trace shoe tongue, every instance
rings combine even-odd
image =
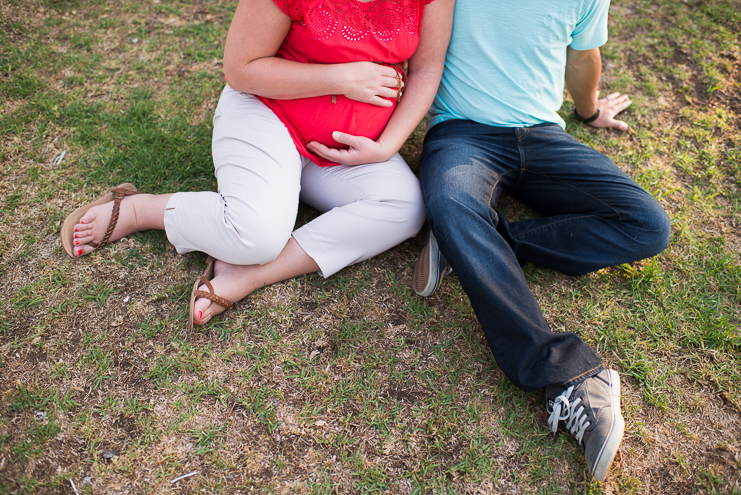
[[[555,399],[560,395],[566,390],[564,387],[555,385],[547,387],[545,395],[546,401],[546,407],[548,412],[550,413],[553,411],[555,404]]]
[[[564,386],[553,385],[546,388],[546,392],[545,394],[547,403],[551,408],[554,402],[557,397],[563,393],[566,389]]]

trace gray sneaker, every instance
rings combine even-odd
[[[547,422],[555,436],[560,421],[564,421],[565,426],[576,439],[584,452],[589,471],[594,478],[601,482],[606,478],[607,473],[616,454],[624,434],[625,424],[620,408],[620,382],[618,373],[613,370],[605,369],[601,373],[567,389],[557,396],[546,391],[547,409],[550,415]]]
[[[447,275],[453,271],[440,251],[436,239],[430,230],[428,243],[423,248],[416,264],[413,276],[413,288],[418,295],[425,297],[432,295],[437,289],[442,279]]]

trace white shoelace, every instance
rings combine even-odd
[[[587,428],[591,423],[587,420],[588,416],[584,413],[585,409],[584,405],[580,406],[582,399],[578,398],[571,404],[569,399],[574,387],[571,386],[554,400],[553,410],[546,422],[555,436],[560,421],[565,421],[565,426],[576,439],[580,445]]]

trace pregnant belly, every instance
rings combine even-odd
[[[329,147],[340,149],[348,148],[332,139],[332,132],[338,131],[357,136],[363,136],[376,141],[385,127],[393,112],[396,102],[390,107],[381,107],[351,100],[341,95],[335,96],[325,96],[292,100],[274,100],[281,108],[287,121],[292,125],[301,138],[303,146],[312,141],[317,141]]]

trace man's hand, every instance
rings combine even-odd
[[[597,88],[600,80],[601,72],[601,57],[599,48],[580,51],[567,47],[567,60],[565,76],[566,86],[574,101],[577,114],[584,119],[590,118],[599,109],[600,113],[597,119],[588,124],[594,127],[601,127],[612,128],[624,131],[628,129],[628,125],[624,122],[615,120],[614,117],[630,105],[631,101],[628,96],[615,93],[609,95],[599,100],[599,92]]]
[[[600,110],[600,116],[588,125],[599,128],[601,127],[612,128],[625,131],[629,128],[628,124],[623,121],[617,120],[614,117],[619,113],[626,109],[632,102],[627,95],[616,92],[608,95],[599,100],[599,90],[597,93],[597,105]]]
[[[340,164],[349,166],[362,164],[383,162],[391,158],[393,153],[389,154],[384,148],[380,141],[374,141],[368,138],[361,136],[355,136],[341,132],[335,131],[332,136],[334,140],[350,147],[345,150],[330,148],[320,143],[313,141],[307,144],[307,149],[311,152],[326,159]]]

